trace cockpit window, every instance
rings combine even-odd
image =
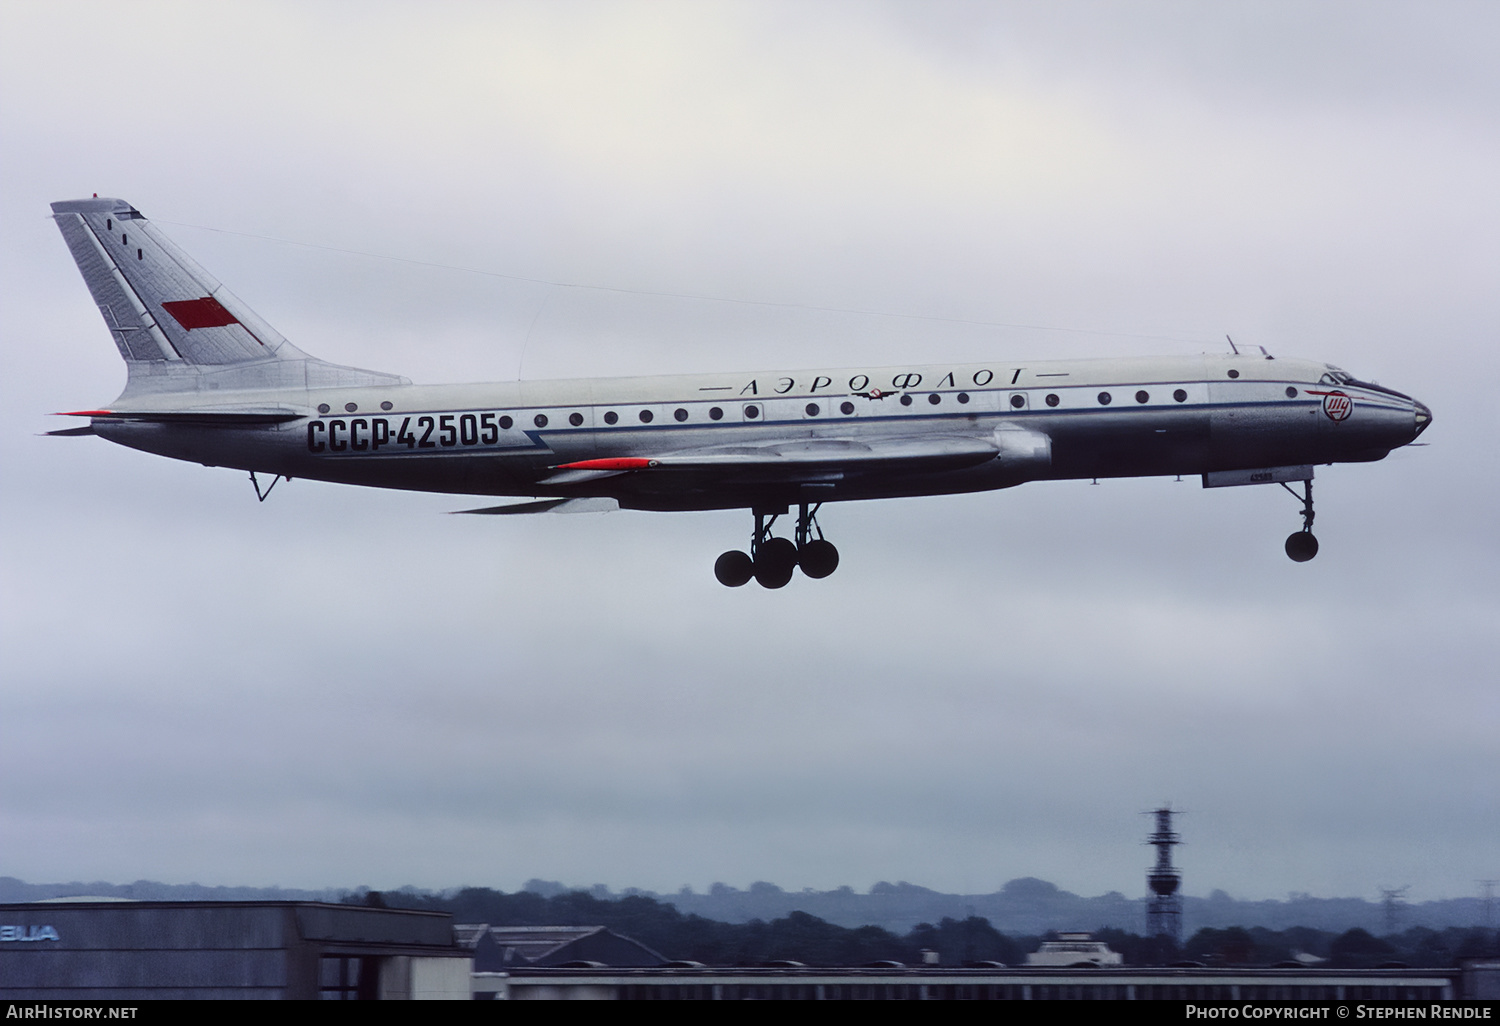
[[[1339,385],[1364,389],[1381,393],[1410,401],[1411,397],[1373,382],[1362,381],[1337,368],[1329,367],[1329,371],[1320,377],[1320,384]]]

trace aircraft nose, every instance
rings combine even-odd
[[[1430,424],[1432,420],[1432,415],[1430,409],[1424,404],[1420,402],[1414,402],[1415,420],[1415,431],[1414,438],[1422,433]]]

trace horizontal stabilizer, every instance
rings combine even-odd
[[[301,419],[305,414],[283,409],[233,409],[185,411],[103,410],[73,411],[57,414],[63,416],[85,416],[95,419],[115,421],[211,426],[269,425]]]
[[[531,502],[459,511],[452,511],[456,514],[509,515],[529,514],[549,512],[564,513],[578,513],[611,512],[620,508],[616,499],[605,497],[582,497],[563,499],[548,499]]]
[[[56,436],[65,437],[95,435],[92,425],[84,425],[84,426],[45,432],[46,436]]]

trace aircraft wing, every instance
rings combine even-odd
[[[456,514],[506,515],[519,515],[549,512],[563,513],[610,512],[620,509],[618,502],[612,498],[602,497],[585,497],[561,499],[554,498],[530,502],[516,503],[470,510],[452,511]]]
[[[671,476],[691,477],[700,487],[705,476],[723,484],[791,484],[830,481],[853,475],[881,472],[917,473],[957,470],[987,462],[999,456],[1001,448],[992,437],[954,436],[921,436],[874,439],[791,439],[750,446],[724,446],[666,452],[659,455],[592,459],[556,466],[553,473],[536,483],[543,495],[549,486],[561,489],[633,474],[660,475],[658,487],[668,487]],[[467,513],[492,514],[558,511],[567,500],[543,500],[539,502],[461,511]]]
[[[628,472],[719,471],[735,477],[795,481],[815,471],[865,471],[898,467],[908,471],[955,469],[988,461],[999,453],[999,447],[990,438],[953,436],[920,436],[916,437],[855,440],[822,438],[787,440],[751,446],[723,446],[665,453],[656,456],[595,459],[560,465],[557,470]]]

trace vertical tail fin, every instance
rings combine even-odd
[[[97,198],[52,203],[53,216],[130,372],[128,391],[189,391],[206,388],[310,387],[404,382],[399,376],[336,366],[314,359],[292,345],[158,230],[135,208],[121,199]]]

